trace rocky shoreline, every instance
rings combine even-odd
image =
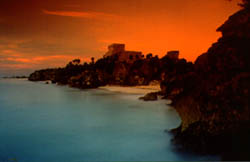
[[[250,9],[249,0],[243,0],[242,9],[230,17],[217,31],[221,32],[222,36],[217,42],[212,45],[207,52],[198,57],[194,64],[185,60],[167,55],[162,58],[148,54],[146,58],[139,59],[131,63],[121,62],[115,57],[109,57],[103,58],[91,63],[80,64],[79,60],[75,60],[71,62],[64,68],[42,70],[34,72],[30,75],[29,80],[33,81],[50,80],[54,83],[62,84],[84,89],[89,88],[96,88],[101,86],[112,85],[132,86],[143,85],[148,85],[152,82],[160,82],[161,87],[161,91],[156,93],[151,93],[142,98],[144,100],[157,100],[157,94],[173,101],[172,104],[176,109],[182,119],[182,123],[180,127],[171,131],[174,135],[173,142],[178,150],[188,150],[204,154],[217,154],[222,155],[222,160],[250,160],[250,141],[248,138],[250,135],[250,110],[249,108],[250,74]]]
[[[250,71],[250,17],[249,1],[245,1],[245,8],[231,16],[217,31],[222,32],[222,37],[205,53],[198,57],[194,64],[194,69],[184,74],[176,76],[166,76],[162,83],[163,90],[167,98],[173,99],[173,105],[181,116],[182,122],[181,126],[173,131],[175,136],[173,141],[176,145],[181,144],[182,148],[201,153],[210,153],[222,155],[222,160],[250,160],[250,140],[248,139],[250,135],[250,113],[249,109]]]

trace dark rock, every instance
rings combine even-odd
[[[97,72],[93,71],[84,71],[83,73],[77,76],[74,76],[70,78],[68,82],[70,86],[79,88],[83,89],[98,88],[100,86],[105,85],[105,83],[103,83],[99,76]]]
[[[42,81],[51,80],[55,78],[55,74],[56,70],[54,69],[44,69],[46,70],[42,70],[36,71],[29,76],[28,79],[28,80],[33,81]]]
[[[223,159],[230,160],[250,160],[250,156],[247,156],[250,151],[250,142],[249,138],[250,134],[250,111],[249,107],[250,75],[250,22],[250,9],[244,9],[231,16],[217,31],[221,31],[223,36],[205,53],[198,57],[194,65],[194,69],[179,71],[170,75],[165,75],[161,84],[162,92],[169,98],[173,99],[173,104],[180,116],[182,120],[181,126],[173,131],[175,136],[173,142],[177,144],[177,148],[182,148],[206,154],[209,153],[219,154],[223,156]]]
[[[156,92],[152,93],[149,93],[144,96],[145,97],[141,97],[138,99],[142,100],[147,101],[154,101],[158,100],[158,93]]]
[[[112,75],[113,79],[112,83],[113,81],[113,84],[120,85],[126,85],[126,83],[125,82],[128,75],[129,67],[125,62],[119,62],[121,63],[116,63],[115,67],[114,68],[113,74]]]
[[[175,129],[171,131],[175,137],[171,142],[176,146],[175,149],[186,152],[188,150],[191,152],[193,152],[206,155],[211,154],[220,154],[223,160],[232,161],[232,160],[236,161],[241,160],[246,160],[250,158],[249,152],[250,150],[250,141],[248,140],[250,133],[250,128],[249,123],[241,123],[241,127],[238,127],[237,124],[231,123],[232,126],[236,126],[231,129],[226,129],[217,134],[211,133],[206,130],[211,128],[206,122],[196,122],[192,124],[187,128],[184,132],[181,127]],[[224,123],[215,123],[219,126]]]
[[[55,80],[51,80],[51,81],[52,84],[56,84],[56,81]]]

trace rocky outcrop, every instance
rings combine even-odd
[[[79,75],[71,77],[68,82],[68,83],[70,86],[79,88],[84,89],[98,88],[98,87],[103,85],[105,84],[101,78],[99,76],[97,72],[93,71],[87,71],[87,70],[85,71]]]
[[[110,84],[121,85],[126,85],[126,79],[128,75],[129,70],[129,66],[124,62],[118,62],[120,63],[116,63],[113,71],[112,78],[113,78],[110,82],[112,83]]]
[[[175,137],[173,141],[182,148],[187,148],[198,152],[207,153],[217,153],[222,154],[225,160],[250,160],[250,156],[248,154],[250,150],[250,143],[248,139],[250,135],[250,111],[249,107],[250,75],[250,10],[246,8],[231,16],[218,30],[222,33],[222,37],[205,53],[198,57],[194,65],[194,69],[178,72],[177,75],[170,75],[163,77],[162,86],[162,90],[167,97],[173,99],[173,104],[180,115],[182,122],[181,126],[174,131]]]
[[[28,79],[28,80],[33,81],[43,81],[50,80],[54,80],[55,76],[56,69],[46,69],[44,70],[36,71],[29,76]]]
[[[164,65],[167,67],[165,71],[161,75],[161,81],[162,79],[161,86],[161,92],[164,96],[164,97],[172,100],[176,100],[182,96],[183,95],[189,93],[189,91],[193,89],[199,84],[197,81],[197,75],[194,71],[194,65],[190,62],[185,62],[187,61],[183,59],[181,60],[180,60],[169,62],[169,60],[167,65]]]
[[[139,98],[140,100],[149,101],[154,101],[158,100],[158,93],[156,92],[151,92],[153,93],[149,93],[144,96]]]

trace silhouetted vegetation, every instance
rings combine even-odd
[[[250,9],[250,0],[242,0],[242,3],[238,4],[242,7],[248,9]]]
[[[86,80],[86,84],[89,84],[89,87],[93,88],[102,85],[111,84],[124,85],[128,85],[132,86],[137,85],[148,85],[152,81],[156,80],[160,81],[162,73],[167,72],[172,72],[181,71],[182,68],[185,69],[186,59],[183,63],[183,60],[174,60],[167,57],[164,57],[160,60],[157,55],[155,57],[151,53],[147,55],[146,59],[138,59],[131,63],[118,61],[116,55],[99,59],[95,63],[95,60],[92,56],[90,64],[85,62],[82,65],[80,60],[76,59],[68,63],[65,68],[49,69],[37,71],[30,75],[29,80],[33,81],[46,80],[50,80],[54,83],[63,84],[68,84],[75,87],[84,88],[88,88],[88,85],[81,86],[85,79],[93,81],[91,82]],[[180,70],[176,70],[177,66],[175,66],[182,63],[184,67],[178,68]],[[95,86],[91,85],[95,83]],[[94,77],[95,79],[91,78]]]

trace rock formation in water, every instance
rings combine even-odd
[[[243,9],[230,17],[222,26],[217,29],[222,33],[222,37],[205,53],[198,57],[193,68],[186,69],[185,73],[177,73],[177,75],[166,75],[161,83],[163,92],[167,98],[173,99],[173,104],[180,115],[182,122],[181,126],[173,131],[175,135],[173,142],[182,148],[204,153],[217,153],[222,154],[225,160],[250,160],[249,151],[250,153],[250,113],[249,104],[250,98],[249,94],[250,90],[250,17],[249,0],[247,0]]]
[[[151,92],[153,93],[149,93],[144,96],[139,98],[140,100],[149,101],[156,101],[158,98],[158,92]]]
[[[43,81],[50,80],[54,80],[56,71],[56,69],[43,69],[45,70],[40,70],[36,71],[29,76],[28,79],[31,81]]]

